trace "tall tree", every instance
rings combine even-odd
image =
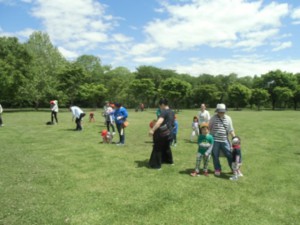
[[[262,80],[262,88],[265,88],[269,92],[272,104],[273,111],[275,109],[276,103],[280,100],[278,99],[279,95],[274,92],[274,89],[278,87],[286,87],[293,91],[296,87],[297,83],[296,77],[292,74],[291,73],[283,72],[279,70],[275,70],[277,71],[271,71],[268,73],[261,76]]]
[[[32,59],[29,54],[24,45],[20,44],[17,38],[13,37],[0,37],[0,100],[3,105],[4,101],[7,105],[15,105],[20,104],[23,100],[23,94],[20,89],[26,81],[29,74],[29,65]]]
[[[256,105],[258,110],[260,110],[261,106],[266,102],[268,101],[270,96],[267,90],[259,88],[257,88],[252,90],[252,94],[250,100],[251,103]]]
[[[57,90],[58,84],[58,75],[62,70],[66,64],[66,61],[60,53],[57,48],[53,46],[47,33],[40,32],[38,31],[31,34],[27,43],[25,43],[27,50],[31,56],[32,60],[30,66],[30,71],[31,77],[23,87],[22,92],[25,97],[29,100],[35,103],[35,107],[38,108],[41,102],[48,102],[47,97],[57,98],[59,94],[58,94]]]
[[[179,109],[178,108],[179,103],[185,100],[185,96],[186,98],[189,94],[191,89],[191,84],[188,83],[175,78],[168,78],[162,82],[160,88],[160,92],[161,96],[163,96],[169,99],[171,103],[173,103],[175,108]]]
[[[100,58],[92,55],[83,55],[79,57],[78,57],[76,61],[76,65],[77,63],[79,67],[80,65],[85,71],[87,76],[86,77],[86,82],[89,83],[103,83],[104,81],[103,77],[104,71],[104,70],[101,65],[101,61]]]
[[[249,102],[251,95],[251,90],[245,86],[241,84],[234,84],[228,87],[228,99],[231,105],[233,105],[237,110],[242,107],[245,107]]]
[[[132,93],[136,100],[142,102],[146,103],[146,105],[149,105],[149,102],[150,100],[156,93],[154,82],[150,79],[134,79],[130,85],[129,89]]]

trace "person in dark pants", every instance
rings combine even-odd
[[[150,157],[149,164],[150,167],[156,169],[160,169],[162,163],[170,164],[174,165],[173,157],[171,149],[171,145],[173,137],[172,131],[174,126],[174,117],[175,115],[173,111],[169,108],[167,99],[162,99],[159,101],[159,105],[161,112],[157,121],[153,127],[149,131],[149,135],[153,135],[153,149]]]
[[[58,101],[56,100],[52,100],[50,101],[51,115],[51,123],[54,124],[54,118],[56,123],[57,125],[58,123],[57,114],[59,110],[58,107]]]
[[[3,126],[2,116],[3,110],[1,103],[0,105],[0,127]]]
[[[128,113],[125,107],[124,107],[119,103],[115,103],[115,110],[114,115],[116,122],[116,124],[119,135],[120,140],[119,141],[117,144],[119,146],[123,146],[125,143],[125,124],[124,126],[126,119],[127,121]]]
[[[73,115],[72,120],[73,121],[75,117],[76,129],[74,130],[78,131],[82,131],[82,127],[81,123],[82,119],[86,114],[78,107],[76,106],[72,106],[71,108],[70,106],[70,111],[71,111]]]

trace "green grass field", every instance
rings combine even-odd
[[[225,159],[221,158],[224,174],[220,177],[214,177],[212,160],[209,166],[211,172],[209,177],[192,177],[188,175],[194,169],[197,144],[189,142],[191,130],[192,117],[197,114],[196,110],[182,110],[177,116],[179,122],[178,145],[173,150],[175,166],[163,165],[162,170],[150,170],[147,165],[152,148],[151,139],[148,135],[148,123],[155,118],[154,110],[137,113],[129,109],[129,126],[126,130],[126,145],[121,147],[101,143],[100,131],[104,128],[100,111],[96,112],[96,123],[89,123],[88,118],[84,118],[84,132],[74,132],[75,123],[71,121],[71,112],[59,112],[59,125],[48,126],[44,124],[50,119],[50,112],[12,112],[3,114],[4,127],[0,127],[0,224],[7,225],[60,224],[92,225],[109,224],[120,225],[138,225],[142,224],[155,225],[169,224],[174,225],[224,225],[228,224],[245,225],[293,225],[300,224],[300,155],[299,120],[300,112],[290,111],[229,111],[228,114],[232,117],[236,133],[242,138],[243,164],[242,171],[245,176],[236,182],[228,179],[230,170]]]

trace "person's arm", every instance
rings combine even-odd
[[[229,116],[227,117],[229,124],[229,128],[228,126],[229,132],[228,132],[231,136],[231,138],[235,137],[235,134],[232,122],[231,118]]]
[[[159,118],[155,124],[152,129],[149,130],[149,135],[153,135],[156,130],[160,127],[164,120],[164,118],[163,117],[159,117]]]

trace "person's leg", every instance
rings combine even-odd
[[[110,121],[106,121],[107,132],[108,130],[110,133]]]
[[[51,122],[53,125],[54,121],[54,111],[51,111]]]
[[[159,169],[161,168],[162,160],[162,152],[161,143],[159,139],[159,137],[154,136],[153,139],[153,147],[151,155],[149,161],[149,165],[150,167],[155,169]]]
[[[219,152],[221,145],[221,144],[222,143],[218,142],[215,141],[213,145],[212,153],[213,157],[213,162],[215,171],[221,171],[221,167],[219,157]]]
[[[125,127],[124,129],[123,125],[121,125],[121,141],[119,141],[123,144],[125,144]]]
[[[207,174],[208,172],[208,164],[210,160],[210,155],[206,156],[204,156],[204,167],[203,168],[204,174]]]
[[[227,159],[229,167],[230,167],[231,170],[232,168],[232,163],[233,161],[232,156],[231,149],[229,141],[225,142],[222,142],[221,149]]]
[[[54,111],[54,116],[56,123],[58,123],[57,114],[58,113]],[[53,123],[53,122],[52,121],[52,123]]]
[[[112,122],[110,122],[110,125],[112,129],[112,132],[115,133],[115,128]]]
[[[171,139],[167,136],[165,137],[163,137],[162,140],[161,144],[162,150],[162,163],[173,164],[174,162],[173,163],[173,158],[171,149],[171,145],[172,139]]]
[[[121,133],[122,129],[121,124],[116,124],[117,129],[119,136],[119,143],[121,143]]]
[[[78,118],[75,119],[76,126],[76,130],[81,130],[80,121],[80,119]]]
[[[2,115],[0,113],[0,125],[1,127],[3,123],[2,119]]]

